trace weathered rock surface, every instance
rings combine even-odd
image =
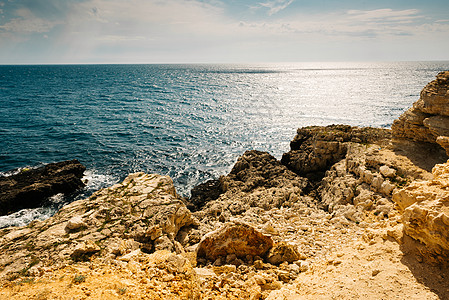
[[[413,107],[400,116],[398,120],[395,120],[392,126],[392,130],[393,136],[397,138],[408,139],[418,142],[426,142],[438,144],[444,148],[449,156],[449,143],[447,142],[449,135],[449,71],[438,73],[437,79],[428,84],[421,92],[420,99],[414,103]]]
[[[275,245],[275,246],[271,248],[267,256],[267,261],[275,266],[284,262],[292,263],[301,259],[305,259],[304,255],[301,255],[294,244],[289,244],[284,242],[280,242]]]
[[[297,133],[290,145],[291,150],[283,155],[281,162],[291,170],[298,174],[305,176],[310,176],[316,173],[324,172],[330,168],[330,166],[342,159],[346,155],[348,142],[365,143],[381,142],[382,140],[389,139],[391,135],[389,130],[382,129],[353,127],[346,125],[331,125],[327,126],[313,126],[298,129]]]
[[[221,257],[225,258],[229,255],[235,255],[237,258],[244,259],[248,256],[254,257],[255,256],[263,257],[273,245],[272,239],[248,225],[243,223],[226,223],[223,227],[216,230],[205,235],[198,245],[197,252],[197,257],[203,257],[209,260],[214,261]]]
[[[27,277],[22,281],[18,281],[17,284],[3,285],[0,289],[0,299],[140,299],[201,299],[202,290],[199,279],[190,262],[186,257],[162,249],[151,254],[140,253],[133,259],[127,262],[117,261],[105,264],[96,260],[86,263],[79,262],[75,264],[59,267],[37,268],[33,267],[28,271],[40,280],[34,283],[33,277]]]
[[[199,211],[193,213],[200,221],[204,225],[201,229],[201,235],[218,228],[222,223],[230,221],[233,218],[250,219],[261,210],[269,210],[273,208],[288,207],[300,202],[305,205],[312,200],[304,196],[303,190],[308,186],[308,180],[300,176],[289,170],[274,157],[266,152],[253,150],[251,151],[246,151],[238,160],[229,174],[219,179],[222,192],[216,200],[210,201]]]
[[[249,192],[259,188],[270,188],[294,185],[303,188],[307,185],[307,180],[298,176],[289,170],[278,160],[268,153],[255,150],[246,151],[237,161],[228,176],[220,178],[222,188],[225,192],[235,190],[240,190],[244,192]]]
[[[167,250],[177,252],[183,252],[182,247],[177,240],[177,235],[181,229],[188,231],[188,227],[198,225],[196,221],[177,195],[171,179],[165,176],[136,173],[128,176],[122,183],[96,192],[87,199],[73,202],[65,206],[54,216],[44,221],[34,221],[21,230],[17,230],[13,227],[0,230],[0,244],[4,248],[0,254],[0,275],[25,269],[31,264],[41,266],[52,264],[56,261],[60,264],[72,259],[79,260],[87,260],[92,256],[100,252],[104,256],[111,255],[119,257],[137,249],[149,253],[159,250]]]
[[[416,181],[401,189],[394,192],[393,200],[403,212],[403,221],[405,233],[415,239],[420,241],[426,245],[428,251],[440,255],[449,256],[449,161],[448,163],[436,165],[432,172],[434,176],[433,180],[421,181]]]
[[[414,106],[421,111],[428,114],[436,115],[449,116],[449,104],[448,100],[449,94],[448,95],[449,85],[449,71],[445,71],[438,74],[435,80],[431,82],[425,87],[421,93],[421,97],[418,101]]]
[[[55,163],[52,163],[40,168],[24,170],[17,174],[9,176],[4,176],[0,177],[0,216],[17,211],[24,208],[32,208],[40,206],[50,196],[60,193],[70,193],[85,186],[81,179],[86,168],[78,160],[73,160]]]
[[[201,209],[206,203],[217,199],[223,191],[219,180],[209,180],[196,186],[191,190],[191,196],[188,204],[188,208],[194,211]]]

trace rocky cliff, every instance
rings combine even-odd
[[[394,137],[409,139],[419,142],[435,143],[444,148],[449,156],[449,70],[438,74],[436,79],[428,84],[421,92],[420,99],[414,103],[412,107],[402,115],[392,124],[392,132]]]
[[[431,147],[413,135],[399,134],[399,126],[402,116],[393,129],[360,128],[343,125],[300,128],[291,144],[291,149],[280,161],[268,153],[253,150],[245,152],[237,161],[229,174],[195,188],[189,200],[178,196],[169,177],[139,173],[131,174],[121,183],[97,192],[87,199],[74,202],[64,207],[54,216],[44,221],[34,221],[25,227],[0,229],[0,299],[11,299],[103,299],[398,299],[448,299],[449,215],[448,205],[449,167],[445,153]],[[436,111],[444,111],[440,92],[447,81],[441,80],[431,84],[439,98],[432,107],[428,105],[420,111],[427,116]]]

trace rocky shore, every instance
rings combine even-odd
[[[348,299],[449,299],[449,165],[445,140],[449,138],[449,115],[446,108],[449,103],[448,72],[443,72],[423,90],[417,103],[394,123],[392,129],[360,128],[343,125],[300,128],[290,144],[291,148],[280,161],[268,153],[254,150],[246,151],[237,161],[229,174],[195,187],[189,200],[178,195],[169,177],[153,174],[135,173],[128,176],[123,182],[96,192],[88,199],[72,202],[46,221],[34,221],[27,226],[0,229],[0,299]]]

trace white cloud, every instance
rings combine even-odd
[[[269,9],[268,14],[270,16],[275,14],[282,10],[283,10],[289,6],[294,0],[271,0],[273,1],[268,1],[263,3],[259,3],[260,6],[264,7]]]
[[[357,10],[351,10],[347,12],[349,18],[355,21],[365,22],[367,23],[371,22],[382,23],[411,23],[417,20],[422,18],[422,16],[418,15],[419,11],[415,9],[400,10],[384,9],[378,9],[376,10],[369,10],[365,11]]]
[[[53,27],[60,22],[53,22],[36,17],[30,10],[23,8],[16,11],[16,17],[11,19],[3,25],[0,25],[0,31],[6,32],[17,33],[22,33],[26,34],[33,33],[40,33],[49,32]]]
[[[45,34],[47,50],[58,54],[60,62],[118,62],[203,61],[242,60],[242,57],[263,61],[265,57],[276,57],[284,52],[292,56],[308,51],[314,55],[319,52],[326,54],[325,50],[336,44],[341,45],[341,49],[359,47],[371,43],[387,45],[392,41],[396,44],[419,45],[424,38],[428,41],[426,45],[436,45],[433,41],[438,41],[440,50],[446,43],[449,24],[444,20],[434,21],[415,9],[397,10],[389,9],[340,11],[314,14],[290,11],[287,17],[280,14],[275,18],[257,16],[257,21],[243,18],[239,19],[227,13],[226,6],[221,2],[214,0],[207,1],[201,0],[89,0],[81,2],[69,1],[63,18],[55,21],[39,18],[30,11],[25,9],[15,11],[15,15],[0,27],[0,54],[4,55],[1,45],[13,45],[15,41],[23,42],[32,32]],[[294,0],[266,0],[257,7],[267,10],[269,15],[276,14],[290,5]],[[413,47],[406,46],[405,51]],[[58,30],[52,30],[58,25]]]
[[[296,36],[299,37],[304,35],[331,39],[350,38],[387,38],[395,36],[411,36],[420,33],[419,27],[425,18],[416,9],[402,10],[381,9],[377,10],[352,10],[344,12],[310,15],[297,15],[284,19],[271,22],[264,22],[242,23],[243,27],[255,31],[259,30],[268,34],[288,35],[292,38]]]

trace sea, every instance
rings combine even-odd
[[[76,159],[86,166],[85,178],[88,183],[83,190],[71,195],[56,195],[40,208],[22,210],[13,214],[0,217],[0,227],[24,225],[35,219],[47,219],[66,203],[87,197],[95,191],[121,181],[130,173],[139,171],[169,175],[173,180],[179,194],[188,197],[192,187],[209,179],[213,179],[229,172],[238,157],[247,150],[255,149],[269,152],[279,159],[287,151],[297,128],[312,125],[344,124],[386,128],[418,99],[421,89],[441,71],[449,69],[449,61],[426,62],[385,62],[249,64],[160,64],[114,65],[0,65],[0,175],[8,176],[26,168],[35,168],[51,162]]]

